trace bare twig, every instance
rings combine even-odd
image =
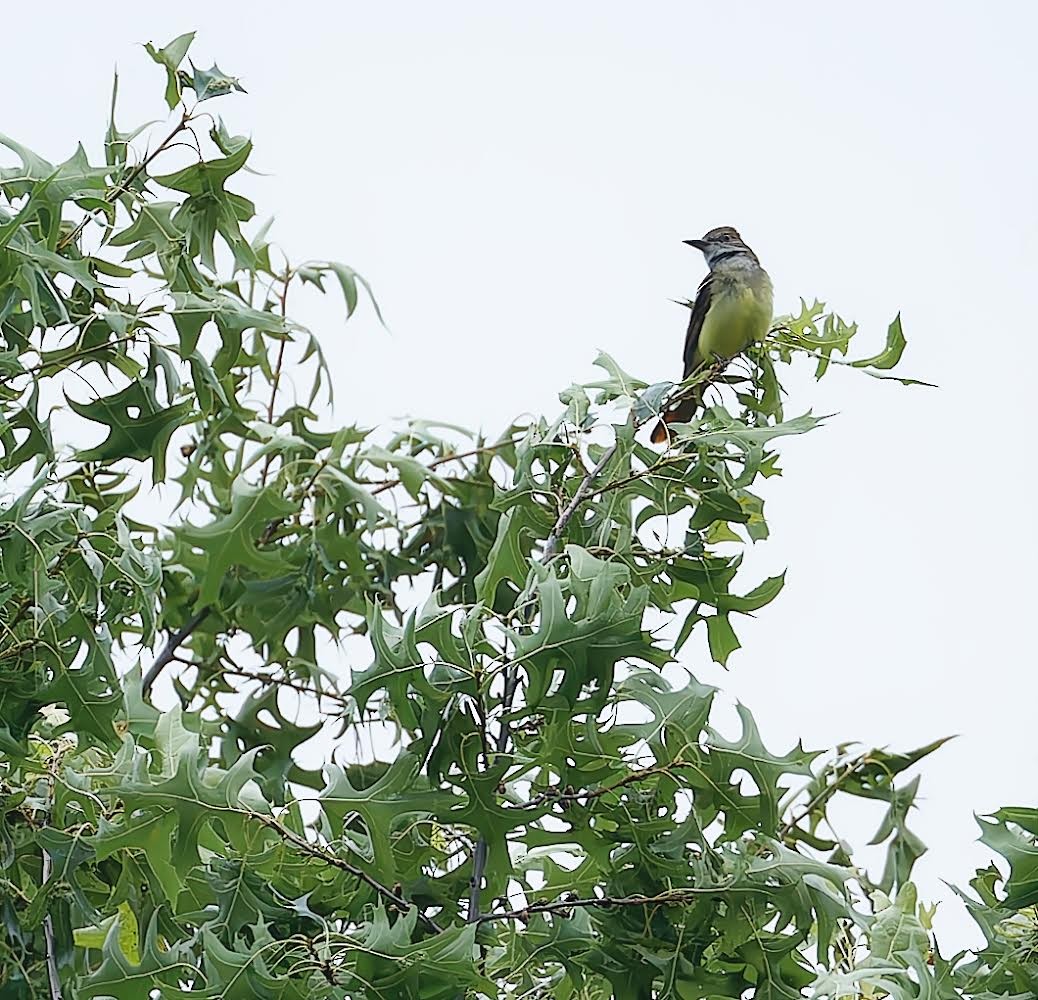
[[[133,334],[104,342],[104,343],[80,350],[73,354],[61,359],[49,360],[41,359],[41,361],[18,372],[10,374],[0,378],[0,383],[6,383],[25,375],[36,373],[42,373],[46,368],[59,365],[68,366],[90,355],[104,351],[123,343],[133,342],[137,340],[137,334]]]
[[[664,457],[641,471],[620,479],[612,481],[599,487],[589,490],[587,497],[598,496],[608,493],[644,479],[653,478],[661,478],[658,471],[680,463],[688,463],[690,458],[688,454],[679,453],[675,455]],[[681,483],[686,481],[678,476],[677,478],[667,478],[666,481]]]
[[[283,369],[284,360],[288,337],[284,336],[280,341],[271,384],[271,392],[267,410],[267,423],[273,425],[275,404]],[[286,259],[282,290],[279,299],[280,312],[282,320],[287,320],[287,297],[293,274]],[[261,482],[265,484],[273,457],[273,453],[267,452],[261,476]]]
[[[482,889],[482,883],[488,857],[488,843],[486,837],[480,834],[473,853],[473,873],[470,879],[469,890],[468,923],[480,922],[480,897]]]
[[[45,962],[50,1000],[63,1000],[58,966],[56,944],[52,916],[49,907],[43,921],[45,952]],[[31,810],[22,814],[32,829],[38,832],[39,828],[34,815],[37,810],[42,810],[45,817],[53,802],[55,775],[61,763],[62,752],[58,751],[51,758],[47,766],[47,780],[46,806],[38,801],[32,805]],[[45,890],[53,875],[53,862],[49,851],[41,845],[42,864],[41,869],[41,883]]]
[[[488,844],[486,838],[480,835],[475,846],[473,857],[473,873],[470,879],[468,922],[475,922],[479,918],[482,883],[488,857]],[[496,753],[503,753],[506,749],[511,729],[505,719],[510,710],[518,684],[518,666],[514,663],[509,663],[505,673],[505,688],[502,699],[502,718],[495,743]]]
[[[142,694],[147,695],[155,681],[164,669],[175,657],[175,653],[179,646],[191,636],[209,614],[210,608],[206,606],[195,612],[187,622],[178,630],[171,634],[164,648],[149,668],[142,681]]]

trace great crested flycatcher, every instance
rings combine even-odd
[[[734,358],[767,333],[772,319],[773,301],[771,280],[755,254],[733,227],[721,227],[709,231],[703,238],[683,241],[703,252],[710,271],[700,285],[693,305],[684,348],[684,379],[707,366]],[[668,411],[654,429],[651,440],[660,444],[668,438],[667,424],[688,422],[696,412],[701,394],[697,392]]]

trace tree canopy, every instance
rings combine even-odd
[[[900,318],[868,356],[853,358],[858,328],[818,301],[776,321],[766,341],[712,382],[703,409],[660,450],[645,432],[667,402],[701,385],[648,384],[602,353],[596,380],[562,388],[558,413],[516,422],[491,439],[425,420],[390,430],[329,425],[330,377],[317,336],[292,316],[299,295],[340,294],[346,317],[377,305],[362,275],[339,261],[284,259],[236,183],[254,147],[212,114],[210,102],[242,87],[234,76],[190,62],[191,33],[145,51],[159,68],[168,121],[123,130],[117,123],[117,80],[101,157],[81,146],[57,164],[1,134],[10,165],[0,168],[0,667],[0,997],[443,998],[461,997],[896,998],[1038,997],[1038,809],[1017,805],[980,819],[982,839],[998,857],[960,892],[985,941],[976,952],[943,955],[911,876],[924,847],[909,825],[920,779],[912,770],[942,742],[904,751],[844,744],[822,751],[770,746],[745,706],[734,734],[715,727],[715,690],[687,669],[695,639],[721,665],[739,646],[740,621],[774,602],[784,578],[746,579],[742,553],[769,534],[760,483],[779,474],[780,438],[810,432],[826,419],[791,403],[781,384],[789,365],[809,364],[820,379],[838,365],[904,383]],[[849,796],[876,802],[884,866],[871,872],[828,824],[832,804]]]

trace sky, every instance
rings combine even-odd
[[[382,331],[369,309],[344,326],[338,302],[306,306],[335,374],[337,422],[371,424],[407,415],[445,419],[494,432],[522,413],[557,411],[559,389],[596,377],[590,363],[601,348],[648,382],[678,378],[686,314],[669,300],[691,295],[704,273],[702,258],[680,242],[719,225],[736,225],[772,274],[780,314],[818,297],[861,325],[858,351],[873,354],[898,311],[909,339],[904,371],[940,389],[906,388],[839,371],[820,384],[794,378],[788,410],[837,414],[824,429],[782,445],[784,476],[765,493],[772,538],[751,554],[744,579],[789,569],[784,594],[740,630],[744,646],[723,674],[695,650],[687,666],[753,709],[769,747],[827,747],[846,738],[905,750],[953,733],[959,736],[926,762],[914,827],[931,848],[916,870],[922,898],[942,901],[936,928],[949,947],[977,939],[943,880],[963,884],[991,853],[977,843],[973,813],[1038,802],[1033,566],[1038,556],[1030,437],[1037,332],[1030,313],[1038,254],[1034,118],[1038,6],[1028,3],[657,2],[306,4],[239,2],[141,5],[119,16],[82,17],[82,4],[51,0],[46,45],[5,45],[1,130],[52,160],[64,159],[80,137],[104,135],[113,66],[119,64],[122,129],[160,113],[161,74],[138,45],[197,29],[194,60],[240,76],[249,93],[212,103],[234,132],[253,135],[258,176],[238,186],[277,218],[274,235],[290,256],[342,259],[371,279],[391,332]],[[874,830],[855,817],[847,839],[862,841]]]

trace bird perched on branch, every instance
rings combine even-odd
[[[720,227],[710,231],[701,239],[685,240],[686,244],[703,251],[709,270],[691,306],[691,316],[684,347],[684,379],[711,365],[721,366],[764,337],[770,327],[773,305],[771,280],[754,253],[733,227]],[[667,412],[653,430],[651,441],[658,444],[668,439],[667,424],[689,422],[700,403],[702,386]]]

